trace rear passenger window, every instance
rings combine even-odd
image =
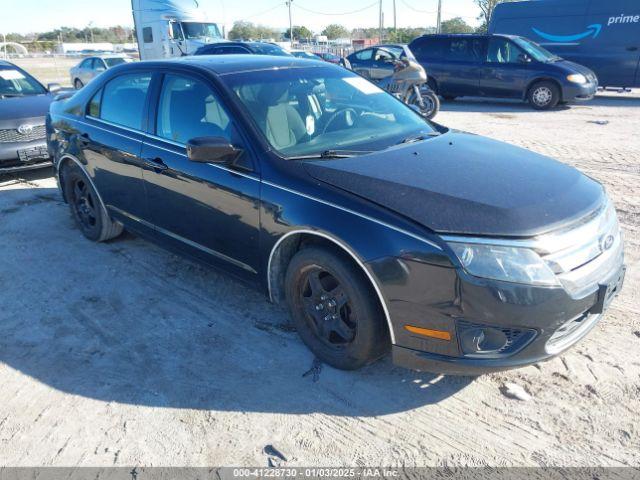
[[[373,49],[367,49],[355,53],[355,56],[358,60],[363,61],[371,60],[373,55]]]
[[[191,78],[174,75],[166,75],[164,81],[158,109],[157,124],[157,136],[183,144],[196,137],[223,137],[231,141],[229,131],[230,119],[212,90],[202,82]]]
[[[483,43],[481,39],[475,38],[449,38],[447,47],[444,50],[444,57],[446,60],[464,62],[477,61],[481,58],[483,49]]]
[[[142,128],[142,122],[145,103],[147,93],[151,79],[151,73],[140,73],[119,76],[109,82],[105,85],[100,108],[100,118],[115,124],[139,130]]]
[[[446,39],[435,37],[425,37],[416,40],[411,46],[411,51],[418,60],[437,60],[443,58],[443,51],[445,43],[448,47],[448,43]]]

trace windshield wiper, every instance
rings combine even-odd
[[[341,150],[326,150],[320,153],[298,156],[288,157],[284,157],[288,160],[320,159],[329,159],[350,158],[355,156],[367,154],[373,152],[369,151],[363,151]]]
[[[429,138],[435,137],[441,135],[439,134],[441,133],[433,131],[435,132],[422,133],[418,135],[407,137],[401,140],[398,144],[404,144],[413,143],[425,140]]]

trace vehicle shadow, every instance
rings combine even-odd
[[[0,275],[0,361],[24,375],[64,392],[103,401],[157,407],[233,411],[296,413],[320,412],[333,415],[375,416],[407,410],[439,402],[462,390],[474,380],[469,377],[447,377],[395,368],[388,357],[356,372],[343,372],[318,364],[290,327],[285,309],[268,303],[264,295],[224,275],[167,252],[129,234],[107,243],[97,244],[85,240],[75,226],[56,188],[37,188],[25,183],[18,188],[0,189],[0,241],[3,245]]]
[[[476,97],[460,97],[453,100],[441,100],[441,106],[440,110],[444,112],[467,112],[490,113],[503,113],[538,112],[527,103],[522,101],[509,99],[499,99]],[[559,105],[550,111],[556,111],[569,110],[576,107],[640,107],[640,98],[637,94],[608,92],[600,92],[591,100]]]

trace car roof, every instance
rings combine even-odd
[[[156,63],[160,65],[164,65],[173,63],[178,64],[185,64],[207,69],[212,72],[221,75],[243,72],[247,72],[263,70],[297,68],[317,68],[321,67],[328,68],[326,64],[290,56],[253,55],[237,54],[235,55],[218,55],[210,56],[206,55],[196,56],[188,56],[175,59],[165,60]],[[138,62],[140,63],[128,65],[143,65],[147,62]]]
[[[16,65],[12,63],[5,60],[0,60],[0,66],[9,67],[16,67]]]

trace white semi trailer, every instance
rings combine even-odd
[[[197,0],[132,0],[133,15],[141,60],[151,60],[191,55],[200,47],[208,43],[224,41],[223,36],[217,24],[209,21],[204,11],[200,8]]]

